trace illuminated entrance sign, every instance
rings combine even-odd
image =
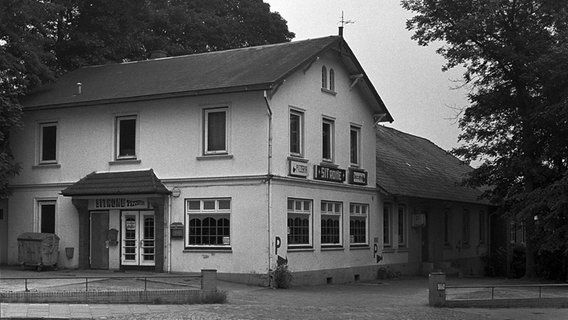
[[[107,198],[98,198],[89,200],[89,209],[92,210],[117,209],[143,209],[148,208],[147,198],[138,198],[116,197],[109,197]]]

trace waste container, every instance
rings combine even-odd
[[[22,266],[36,266],[37,271],[41,271],[43,267],[47,266],[56,267],[59,253],[59,242],[60,238],[55,234],[49,233],[40,233],[29,232],[21,234],[18,238],[18,258]]]

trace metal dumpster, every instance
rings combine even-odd
[[[18,258],[22,266],[36,266],[37,271],[41,271],[43,267],[47,266],[56,267],[59,253],[59,242],[60,238],[55,234],[49,233],[40,233],[28,232],[26,233],[22,233],[18,238]]]

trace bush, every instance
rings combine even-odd
[[[277,266],[277,267],[273,272],[273,277],[274,283],[276,288],[280,288],[285,289],[289,288],[291,283],[293,279],[292,273],[288,270],[288,265],[286,264],[282,264]]]
[[[388,267],[381,267],[378,269],[377,278],[381,280],[388,279],[396,279],[401,277],[401,273],[402,272],[393,270],[392,268],[387,266]]]
[[[227,299],[227,294],[225,291],[217,290],[217,291],[206,293],[204,297],[203,298],[202,303],[209,304],[216,304],[225,303]]]

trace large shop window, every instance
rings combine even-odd
[[[321,243],[323,246],[328,245],[341,245],[342,225],[342,202],[321,201]]]
[[[56,201],[38,201],[38,208],[39,224],[40,228],[39,229],[41,233],[55,233],[55,227],[56,205]]]
[[[392,216],[391,209],[392,211],[390,204],[385,204],[383,212],[383,243],[384,247],[388,247],[392,246],[392,242],[391,227]]]
[[[230,228],[231,202],[231,198],[218,198],[216,199],[187,199],[186,203],[187,221],[188,219],[187,228],[186,247],[205,247],[226,248],[230,247]]]
[[[398,207],[398,246],[401,247],[405,247],[407,244],[407,212],[406,207],[407,206],[401,205],[399,206]]]
[[[119,160],[136,159],[136,151],[137,120],[137,116],[121,116],[116,118],[116,159]]]
[[[291,110],[290,113],[290,133],[289,131],[290,137],[290,154],[294,156],[303,157],[303,118],[304,114],[301,112],[295,110]]]
[[[227,123],[228,119],[228,108],[217,108],[213,109],[208,109],[204,110],[204,154],[223,154],[228,153],[228,127]]]
[[[288,233],[288,247],[308,246],[312,245],[311,239],[312,237],[311,233],[312,227],[312,200],[296,199],[288,199],[287,204],[287,211],[288,217],[287,221]]]
[[[368,212],[369,208],[367,204],[350,203],[350,241],[351,245],[359,245],[368,244],[367,240]]]
[[[333,162],[334,160],[334,121],[330,119],[323,119],[322,126],[322,160],[329,162]]]
[[[360,127],[352,126],[351,125],[350,132],[350,164],[354,166],[359,166],[360,164],[360,141],[361,131]]]
[[[48,123],[39,123],[39,164],[52,164],[57,163],[57,122],[50,122]]]

